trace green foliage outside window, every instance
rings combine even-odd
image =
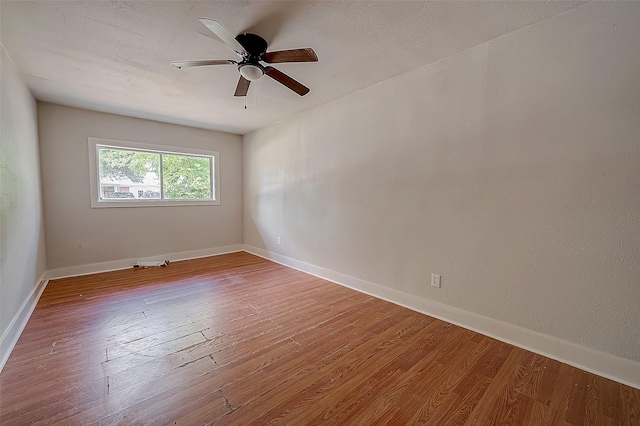
[[[100,149],[99,153],[100,167],[100,176],[103,178],[109,177],[113,179],[120,179],[127,178],[134,182],[141,183],[148,172],[159,174],[159,154],[113,149]]]
[[[163,154],[162,160],[163,166],[163,182],[164,198],[169,199],[211,199],[210,158],[181,155],[177,155]]]

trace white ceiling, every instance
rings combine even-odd
[[[336,1],[78,1],[4,1],[0,1],[0,41],[15,63],[35,97],[40,100],[89,109],[243,134],[490,40],[574,8],[585,2],[545,1],[510,2]],[[231,33],[252,32],[263,36],[269,43],[269,51],[311,46],[320,58],[318,63],[275,64],[277,68],[309,87],[312,91],[302,98],[273,80],[264,78],[252,84],[246,100],[232,97],[239,75],[233,66],[199,67],[179,70],[170,66],[169,61],[196,59],[238,59],[232,51],[198,21],[197,17],[209,17],[221,21]]]

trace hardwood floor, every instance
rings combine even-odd
[[[455,425],[586,425],[640,425],[640,391],[464,329],[242,252],[222,256],[172,263],[166,268],[126,270],[50,281],[0,377],[0,422],[3,426],[33,424],[202,424],[241,425],[273,423],[299,425],[334,424],[338,425],[405,424]]]

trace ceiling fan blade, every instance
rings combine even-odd
[[[306,87],[292,78],[278,70],[272,67],[268,66],[265,69],[265,73],[270,77],[302,96],[306,95],[310,90],[310,89]]]
[[[240,76],[234,95],[234,96],[238,97],[242,97],[247,96],[247,93],[251,82],[243,77],[244,76]]]
[[[235,38],[219,21],[208,18],[199,18],[200,22],[202,23],[219,38],[240,56],[245,56],[247,53],[245,49]]]
[[[280,51],[268,52],[264,54],[262,58],[264,62],[271,63],[296,62],[317,62],[318,58],[315,52],[310,48],[302,48],[300,49],[284,50]]]
[[[179,61],[171,62],[171,65],[179,69],[186,67],[202,66],[215,65],[226,65],[235,64],[236,62],[232,60],[190,60],[186,61]]]

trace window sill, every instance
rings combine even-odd
[[[91,204],[91,208],[120,208],[153,207],[166,207],[189,206],[205,206],[220,205],[220,201],[214,200],[159,200],[155,201],[139,200],[99,200],[101,201],[92,200]]]

